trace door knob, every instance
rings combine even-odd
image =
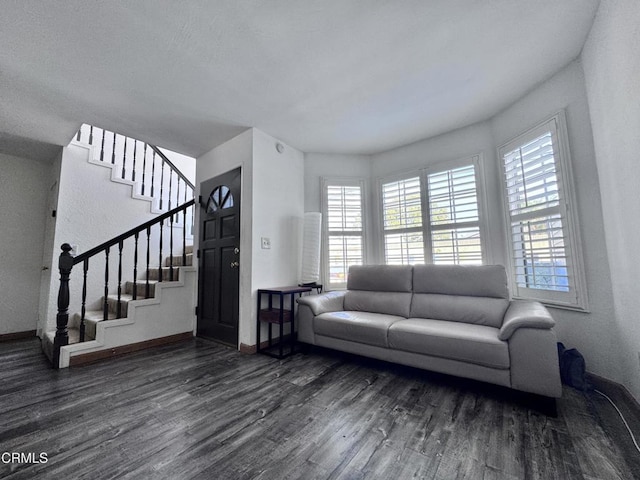
[[[231,262],[230,266],[231,268],[235,268],[239,267],[239,262],[235,261],[236,262]]]

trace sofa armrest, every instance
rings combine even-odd
[[[343,310],[344,297],[347,291],[334,291],[323,294],[303,296],[297,299],[298,303],[301,305],[307,305],[315,316],[328,312],[341,311]]]
[[[504,341],[509,340],[515,331],[520,328],[550,329],[555,325],[555,321],[551,316],[548,311],[541,303],[536,301],[514,300],[510,304],[505,314],[503,323],[498,335],[499,339]]]

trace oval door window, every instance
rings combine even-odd
[[[233,197],[228,187],[224,185],[216,187],[211,193],[207,205],[207,213],[213,213],[219,210],[233,207]]]

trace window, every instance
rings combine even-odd
[[[433,263],[440,264],[482,264],[483,260],[480,230],[480,223],[476,182],[476,169],[474,164],[427,175],[428,182],[427,189],[428,193],[432,259]]]
[[[381,183],[383,233],[385,262],[389,264],[422,264],[428,259],[433,263],[444,264],[483,264],[483,251],[481,238],[480,217],[477,186],[478,160],[476,156],[448,165],[446,169],[441,166],[432,167],[410,177]]]
[[[385,256],[386,264],[424,264],[424,252],[422,211],[421,200],[420,176],[382,184],[383,220]]]
[[[559,114],[500,148],[499,153],[503,166],[504,192],[512,287],[514,297],[537,299],[553,305],[586,309],[586,298],[580,257],[578,253],[578,231],[574,215],[572,221],[568,214],[568,205],[572,196],[569,161],[563,116]]]
[[[350,265],[364,264],[364,243],[363,234],[364,230],[363,211],[363,185],[361,181],[337,180],[330,180],[324,179],[323,184],[324,200],[323,204],[325,224],[325,284],[328,289],[342,288],[346,286],[348,271]]]

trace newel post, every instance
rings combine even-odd
[[[56,319],[56,331],[54,339],[53,352],[53,367],[57,369],[59,365],[60,351],[61,347],[68,344],[68,334],[67,327],[69,318],[68,309],[70,301],[69,286],[69,281],[70,275],[74,262],[74,260],[70,252],[72,248],[69,244],[65,243],[61,246],[62,252],[59,258],[60,284],[58,295],[58,311]]]

